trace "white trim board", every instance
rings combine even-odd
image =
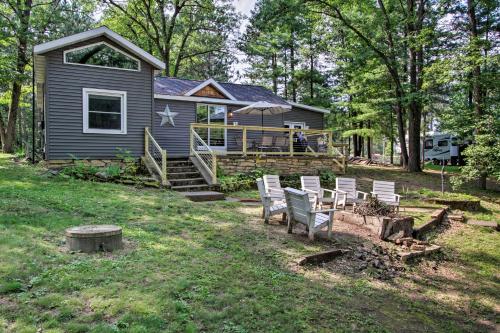
[[[115,47],[104,41],[100,41],[102,42],[97,42],[79,47],[66,50],[63,53],[63,63],[72,65],[83,66],[102,68],[131,71],[140,72],[141,70],[141,64],[140,60],[130,55]],[[103,44],[109,47],[127,57],[130,58],[138,63],[138,69],[131,69],[116,67],[104,66],[88,64],[82,64],[71,62],[66,61],[66,54],[70,52],[76,51],[97,45],[101,45],[99,44]]]
[[[98,28],[79,33],[41,44],[34,46],[34,54],[41,54],[89,39],[101,36],[105,36],[111,40],[137,56],[143,60],[149,63],[158,69],[165,69],[165,64],[161,61],[126,39],[108,28],[104,26]]]
[[[217,82],[212,78],[210,78],[192,89],[185,93],[184,96],[190,96],[209,85],[212,85],[229,99],[234,101],[237,99],[234,97]]]
[[[127,134],[127,91],[108,90],[102,89],[84,88],[82,89],[83,107],[83,133],[96,134]],[[88,97],[90,94],[97,95],[119,97],[121,98],[121,126],[120,130],[108,129],[103,129],[89,128],[89,108]]]
[[[307,110],[317,112],[328,114],[332,111],[322,108],[316,107],[298,103],[289,101],[287,101],[290,105]]]

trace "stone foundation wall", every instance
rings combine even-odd
[[[109,160],[91,160],[83,159],[81,160],[46,160],[42,162],[44,166],[50,169],[61,169],[65,167],[74,165],[77,161],[85,164],[86,165],[90,165],[96,167],[107,167],[111,165],[118,165],[121,167],[126,167],[122,160],[117,159]],[[139,160],[136,161],[139,163]]]
[[[281,175],[301,174],[302,175],[318,175],[321,170],[327,169],[339,174],[342,174],[346,171],[340,166],[336,162],[333,157],[321,156],[316,157],[312,156],[281,156],[277,157],[269,156],[270,157],[242,156],[217,156],[217,166],[227,175],[231,175],[237,173],[243,173],[251,171],[257,168],[263,168],[275,170]]]

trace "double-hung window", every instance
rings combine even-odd
[[[95,89],[83,88],[83,133],[90,133],[117,134],[127,134],[127,95],[125,91]]]

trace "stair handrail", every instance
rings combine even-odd
[[[167,185],[167,154],[166,150],[161,148],[161,147],[157,142],[151,133],[149,127],[145,127],[145,158],[149,160],[152,164],[160,176],[162,185]],[[158,161],[155,157],[159,152],[162,161]]]
[[[217,167],[217,160],[215,151],[210,148],[206,143],[198,134],[191,125],[190,135],[191,133],[190,143],[190,147],[191,155],[195,157],[209,174],[211,176],[213,184],[217,183],[217,177],[216,173]],[[206,160],[200,155],[204,155],[208,158]],[[198,148],[201,146],[201,149]],[[199,147],[198,142],[200,145]]]

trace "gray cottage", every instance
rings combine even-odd
[[[345,163],[332,139],[332,132],[325,129],[324,116],[329,110],[286,101],[262,86],[218,82],[212,79],[198,81],[158,76],[165,67],[164,63],[106,27],[94,29],[35,46],[34,80],[36,89],[35,102],[41,136],[39,140],[44,159],[51,163],[64,163],[70,160],[78,159],[106,161],[115,159],[120,149],[129,151],[132,156],[142,159],[168,183],[167,170],[175,171],[176,164],[188,159],[210,185],[217,182],[217,167],[228,173],[248,170],[257,166],[284,168],[291,172],[303,169],[317,171],[320,167],[342,169]],[[241,114],[236,111],[257,102],[268,102],[287,112],[261,116]]]

